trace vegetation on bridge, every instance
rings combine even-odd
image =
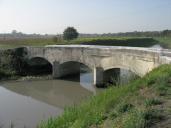
[[[26,71],[24,70],[27,68],[23,68],[27,65],[26,64],[24,56],[27,53],[25,53],[23,48],[17,48],[15,49],[1,50],[0,53],[0,80],[6,78],[11,78],[15,77],[19,75],[24,75]]]
[[[154,128],[161,127],[166,128],[170,125],[166,122],[171,122],[171,110],[169,106],[171,105],[171,65],[164,65],[156,69],[155,69],[144,77],[136,80],[125,86],[122,85],[113,87],[110,88],[98,95],[92,97],[86,101],[83,101],[79,106],[75,106],[71,107],[65,109],[64,113],[59,117],[50,119],[46,122],[43,122],[37,127],[42,128],[101,128],[145,128],[156,127]]]
[[[35,60],[30,61],[27,57],[26,58],[27,53],[25,49],[25,48],[20,47],[22,48],[9,49],[5,50],[0,50],[0,80],[13,79],[15,79],[22,76],[37,76],[41,74],[41,75],[45,75],[50,74],[52,73],[51,64],[50,64],[45,60],[42,59],[42,60],[38,58]],[[36,64],[32,64],[31,62],[34,62],[37,61]]]

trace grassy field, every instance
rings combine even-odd
[[[82,102],[79,106],[75,106],[65,109],[64,113],[59,117],[50,119],[46,122],[42,122],[37,128],[162,128],[169,128],[171,125],[171,65],[164,65],[156,69],[151,72],[144,77],[136,80],[127,85],[122,85],[115,87],[110,87],[100,94],[92,97]]]
[[[51,38],[45,38],[47,39],[42,38],[39,38],[35,39],[8,39],[4,40],[0,39],[0,48],[3,49],[13,48],[25,46],[41,46],[55,44]]]
[[[41,38],[35,39],[8,39],[4,40],[0,39],[0,47],[1,49],[14,48],[24,46],[39,46],[59,44],[80,44],[97,45],[104,45],[121,46],[125,46],[142,47],[149,47],[156,44],[160,44],[165,47],[171,48],[171,42],[170,44],[171,38],[149,38],[131,37],[98,37],[96,38],[79,38],[75,40],[69,41],[62,41],[64,40],[55,41],[51,38],[47,38],[45,39]]]

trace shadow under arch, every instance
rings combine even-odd
[[[104,78],[102,79],[104,79],[104,83],[109,84],[117,85],[120,84],[125,84],[130,82],[131,81],[136,79],[140,77],[140,75],[138,73],[134,72],[128,68],[120,67],[112,67],[108,68],[104,70],[104,75],[103,73]]]
[[[76,61],[66,61],[62,63],[60,63],[60,72],[62,72],[62,74],[60,78],[61,79],[63,79],[71,81],[75,81],[79,82],[80,80],[80,75],[83,73],[88,73],[92,72],[92,69],[87,65],[83,63]]]
[[[27,62],[28,67],[27,72],[28,75],[43,75],[52,74],[52,68],[53,70],[52,65],[47,59],[46,59],[42,57],[32,57],[34,58],[30,58]]]
[[[119,65],[115,65],[113,66],[109,66],[104,68],[103,67],[104,71],[115,69],[121,69],[129,71],[136,75],[136,76],[141,77],[143,76],[142,73],[139,72],[135,70],[135,68],[130,67],[132,66],[126,65],[128,66]]]

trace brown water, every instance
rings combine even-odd
[[[47,120],[48,118],[60,115],[63,111],[64,107],[69,106],[73,104],[76,104],[83,100],[87,97],[95,94],[97,90],[93,85],[92,87],[92,74],[90,73],[84,73],[86,74],[81,74],[80,79],[74,79],[77,81],[72,81],[72,79],[68,80],[45,80],[35,81],[5,82],[0,84],[0,128],[11,128],[9,127],[17,128],[35,128],[37,124],[38,124],[43,120]]]
[[[0,128],[35,128],[42,120],[46,121],[49,118],[58,116],[62,113],[64,108],[74,104],[77,104],[84,100],[88,97],[94,95],[104,89],[98,89],[92,85],[93,79],[92,73],[86,73],[82,73],[76,76],[70,76],[64,80],[48,80],[26,81],[7,81],[0,84]],[[121,83],[127,83],[132,77],[132,73],[126,70],[120,70],[120,75]]]

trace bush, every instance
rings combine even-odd
[[[69,27],[65,29],[63,33],[63,39],[66,40],[72,40],[78,37],[79,34],[78,34],[77,30],[73,27]]]
[[[26,73],[27,65],[26,59],[25,56],[27,53],[24,48],[15,48],[17,49],[12,49],[4,50],[0,51],[0,70],[6,73],[7,71],[8,73],[9,74],[24,75]]]

